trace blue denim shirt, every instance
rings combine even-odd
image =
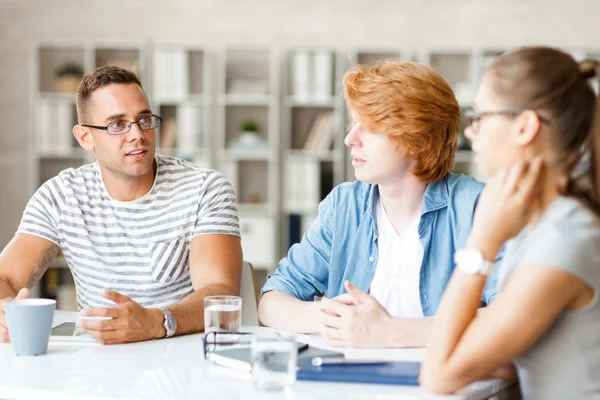
[[[268,279],[261,291],[261,296],[266,292],[276,290],[287,293],[301,300],[312,301],[315,296],[323,296],[325,291],[330,298],[344,293],[343,282],[348,280],[365,292],[369,291],[378,261],[376,207],[379,194],[377,186],[356,181],[337,186],[319,205],[319,215],[312,227],[304,236],[301,242],[292,246],[287,257],[281,260],[278,269]],[[428,185],[424,195],[418,231],[424,252],[420,273],[419,293],[424,316],[434,315],[454,269],[453,255],[456,250],[464,247],[470,230],[476,204],[484,185],[472,178],[464,175],[448,174],[443,179]],[[496,296],[496,271],[488,280],[481,300],[488,305]]]

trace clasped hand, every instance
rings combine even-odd
[[[160,310],[144,308],[130,298],[117,292],[103,290],[102,296],[116,303],[116,307],[98,308],[88,308],[81,311],[80,315],[86,317],[110,317],[110,319],[102,320],[96,320],[80,319],[77,325],[84,329],[90,335],[99,342],[106,344],[114,344],[143,341],[161,337],[161,333],[165,333],[159,317],[163,314]],[[158,315],[154,312],[161,313]]]
[[[348,293],[331,299],[321,298],[318,315],[319,321],[319,331],[326,342],[331,346],[340,347],[364,348],[369,347],[381,347],[387,326],[392,317],[375,298],[346,281],[344,287]]]

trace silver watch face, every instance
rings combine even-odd
[[[164,314],[164,318],[165,318],[163,326],[167,332],[166,336],[168,337],[173,335],[175,333],[177,325],[175,319],[168,309],[164,308],[161,308]]]

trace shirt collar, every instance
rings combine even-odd
[[[448,174],[441,179],[435,182],[428,184],[424,194],[421,212],[421,216],[429,212],[435,211],[448,206],[448,202],[449,192],[447,179]],[[369,189],[369,193],[367,197],[367,214],[372,220],[375,234],[375,238],[379,237],[375,221],[377,205],[379,194],[378,185],[372,184]]]

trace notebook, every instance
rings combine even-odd
[[[377,364],[372,363],[366,364],[356,364],[358,363],[346,364],[342,363],[336,364],[327,364],[315,367],[310,362],[305,364],[297,371],[297,380],[341,382],[384,384],[411,385],[417,386],[420,367],[420,362],[384,362]]]
[[[217,365],[223,366],[229,368],[244,372],[251,372],[252,367],[251,360],[251,350],[249,346],[239,347],[229,349],[224,349],[211,352],[206,355],[206,359]],[[343,357],[343,353],[311,347],[303,343],[297,342],[298,352],[298,364],[299,366],[311,361],[315,357]]]

